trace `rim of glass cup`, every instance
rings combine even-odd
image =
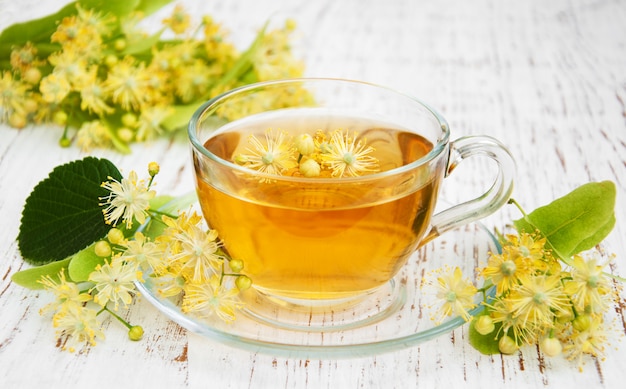
[[[212,160],[233,170],[267,179],[296,182],[335,182],[350,182],[376,180],[386,177],[404,173],[426,164],[437,157],[445,148],[450,136],[449,125],[442,115],[427,104],[412,96],[389,87],[363,81],[337,78],[292,78],[286,79],[258,82],[235,88],[219,95],[202,104],[193,114],[188,125],[188,136],[193,147],[202,154]],[[410,163],[388,170],[356,177],[326,178],[311,178],[277,175],[260,172],[221,158],[205,148],[203,142],[198,139],[197,132],[198,123],[207,111],[217,104],[235,95],[270,86],[276,86],[292,84],[306,84],[308,83],[341,83],[364,86],[384,91],[408,99],[426,109],[439,124],[441,133],[431,151],[422,157]]]

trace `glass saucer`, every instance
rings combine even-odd
[[[435,323],[431,318],[439,306],[435,288],[423,281],[437,281],[433,271],[446,267],[460,267],[467,278],[476,276],[475,268],[484,265],[490,252],[500,252],[500,247],[494,235],[482,224],[474,223],[449,232],[430,242],[414,253],[407,263],[390,283],[368,297],[368,308],[364,311],[358,305],[328,310],[295,313],[298,317],[293,321],[294,312],[280,304],[263,305],[267,312],[259,313],[258,306],[238,312],[237,320],[228,324],[218,318],[202,319],[183,313],[178,300],[161,297],[148,277],[136,286],[147,300],[168,317],[186,329],[219,342],[254,352],[261,352],[277,356],[319,359],[367,356],[401,349],[413,346],[450,332],[466,323],[461,317],[451,317],[440,323]],[[345,320],[354,315],[359,315],[359,320]],[[482,309],[479,305],[472,313],[477,313]]]

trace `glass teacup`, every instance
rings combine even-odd
[[[243,260],[246,274],[252,279],[254,293],[294,306],[328,305],[365,298],[389,283],[417,248],[448,230],[481,219],[497,210],[508,200],[513,186],[514,162],[507,149],[492,137],[473,136],[451,141],[448,125],[443,117],[427,105],[411,97],[381,86],[355,81],[332,79],[293,79],[253,84],[227,92],[209,101],[196,112],[189,125],[199,201],[209,227],[218,231],[224,247],[231,257]],[[434,213],[443,179],[464,159],[476,155],[486,156],[497,162],[496,178],[489,190],[474,200]]]

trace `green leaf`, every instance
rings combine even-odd
[[[95,254],[95,244],[92,244],[71,257],[68,269],[69,277],[75,282],[80,282],[87,281],[90,275],[95,269],[97,265],[103,265],[106,259]]]
[[[43,276],[49,276],[54,280],[59,281],[59,277],[58,275],[61,269],[67,269],[70,262],[70,258],[65,259],[65,260],[54,262],[41,266],[35,267],[20,271],[12,275],[11,280],[15,283],[23,287],[31,289],[43,289],[43,285],[38,282]],[[66,270],[66,279],[68,279]]]
[[[72,2],[53,14],[40,18],[21,23],[14,24],[5,29],[0,36],[0,46],[5,46],[9,47],[13,45],[22,45],[29,41],[33,43],[50,43],[50,37],[57,27],[57,23],[65,17],[77,14],[76,3]]]
[[[18,245],[24,259],[28,262],[38,265],[67,258],[104,236],[110,228],[104,221],[100,199],[110,193],[100,185],[111,177],[119,181],[122,177],[118,169],[107,159],[87,158],[56,167],[49,176],[37,185],[26,200],[22,216],[18,240]]]
[[[172,0],[140,0],[136,10],[144,13],[144,15],[149,15],[157,11],[166,5],[172,2]]]
[[[476,350],[485,355],[491,355],[500,353],[498,342],[500,340],[495,336],[501,332],[499,331],[501,324],[497,322],[495,329],[491,333],[484,335],[480,334],[475,328],[475,324],[478,316],[473,318],[470,324],[469,329],[469,342]]]
[[[201,106],[201,102],[197,102],[186,105],[178,105],[173,107],[174,109],[173,113],[163,120],[160,124],[166,131],[172,132],[184,127],[186,127],[196,110]]]
[[[129,41],[127,46],[122,53],[125,55],[136,55],[141,53],[146,52],[150,53],[152,47],[158,43],[164,30],[162,29],[152,35],[138,40]]]
[[[78,0],[79,4],[85,8],[90,9],[104,13],[109,13],[113,14],[117,16],[124,16],[129,14],[135,10],[139,4],[141,0]]]
[[[548,247],[552,248],[556,254],[564,260],[582,251],[592,248],[603,240],[611,231],[615,223],[614,211],[616,192],[615,184],[610,181],[584,184],[566,195],[544,206],[539,208],[522,218],[514,221],[514,225],[519,232],[525,231],[531,233],[538,229],[547,240]]]

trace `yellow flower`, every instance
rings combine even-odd
[[[339,177],[350,176],[355,177],[367,172],[374,172],[378,171],[378,160],[374,157],[370,155],[374,150],[371,146],[368,146],[360,140],[358,142],[355,136],[351,137],[348,132],[335,131],[331,136],[330,143],[331,149],[329,153],[323,155],[323,162],[332,169],[332,177]]]
[[[500,323],[501,326],[495,338],[501,334],[512,336],[516,342],[529,343],[537,338],[537,327],[532,323],[524,322],[520,317],[515,316],[510,302],[505,299],[498,298],[492,303],[485,303],[485,305],[491,309],[490,315],[494,323]]]
[[[233,63],[237,53],[234,45],[228,42],[225,38],[227,34],[222,28],[221,24],[217,23],[210,16],[206,16],[203,18],[204,36],[204,45],[208,58],[225,70]]]
[[[164,271],[157,274],[152,280],[154,284],[159,295],[163,297],[170,297],[177,296],[181,294],[186,283],[185,279],[181,275],[176,272],[165,269],[160,269]]]
[[[61,335],[67,336],[68,338],[61,348],[74,353],[76,347],[80,344],[86,343],[92,346],[96,346],[96,339],[104,339],[104,333],[99,329],[100,325],[97,320],[97,311],[91,308],[73,305],[67,305],[53,316],[53,326],[57,328],[57,332]]]
[[[568,338],[564,340],[565,344],[563,350],[569,360],[577,360],[580,372],[584,363],[583,358],[585,354],[591,355],[597,357],[603,354],[605,345],[607,341],[607,335],[602,326],[603,322],[601,317],[597,315],[591,322],[589,327],[583,331],[574,331]]]
[[[609,306],[609,302],[604,298],[610,290],[609,279],[603,272],[604,265],[599,265],[596,259],[585,260],[581,255],[575,255],[573,259],[572,264],[571,280],[566,281],[565,286],[565,292],[571,297],[575,307],[578,311],[582,312],[588,309],[593,313],[605,312]]]
[[[512,258],[505,249],[502,254],[491,254],[489,257],[487,266],[482,269],[481,274],[487,281],[491,281],[496,286],[497,294],[499,295],[509,290],[513,287],[518,284],[520,275],[528,275],[529,268],[523,258],[521,257]]]
[[[87,21],[81,18],[80,14],[70,16],[63,18],[57,27],[56,31],[51,36],[51,42],[55,42],[61,44],[63,50],[72,50],[79,54],[80,57],[95,59],[101,57],[102,39],[100,32],[100,26],[94,23],[91,19]],[[86,16],[84,9],[82,15]]]
[[[195,314],[203,318],[208,318],[214,315],[225,321],[230,322],[234,320],[236,311],[243,306],[242,302],[238,299],[238,290],[233,288],[230,289],[220,284],[219,279],[213,278],[208,282],[198,283],[190,283],[185,286],[182,307],[183,312]]]
[[[132,301],[132,294],[135,289],[134,282],[142,280],[142,273],[138,270],[135,264],[114,260],[110,264],[98,265],[95,270],[89,276],[89,281],[94,282],[95,286],[91,289],[98,291],[94,297],[94,301],[104,307],[108,302],[112,302],[116,311],[121,301],[126,308]]]
[[[180,274],[194,282],[201,282],[210,278],[215,275],[220,273],[224,258],[217,253],[219,245],[216,241],[217,237],[217,231],[213,230],[206,232],[198,226],[187,227],[184,232],[176,234],[175,237],[177,244],[170,256],[170,262],[172,266],[179,270]]]
[[[477,290],[473,284],[468,280],[463,278],[462,270],[456,266],[453,271],[449,271],[443,275],[437,278],[437,298],[444,302],[440,308],[438,314],[441,319],[454,314],[461,316],[465,321],[469,321],[471,317],[468,311],[472,309],[476,306],[474,299]]]
[[[105,92],[110,95],[114,103],[119,104],[123,110],[139,110],[148,97],[146,93],[150,86],[149,83],[150,77],[143,63],[137,64],[134,58],[127,56],[110,69],[107,78],[104,83]]]
[[[150,191],[143,180],[138,180],[137,175],[134,171],[130,171],[128,178],[124,178],[119,182],[111,177],[109,181],[105,182],[101,185],[111,193],[108,196],[99,198],[106,201],[100,205],[105,205],[108,207],[103,211],[106,223],[115,226],[120,218],[125,222],[127,228],[131,228],[134,218],[141,224],[145,222],[147,213],[146,211],[150,206],[150,201],[155,195],[155,191]]]
[[[12,113],[16,112],[20,114],[24,114],[26,110],[25,105],[27,92],[29,88],[27,85],[20,81],[13,78],[13,75],[8,71],[0,73],[0,120],[7,120]]]
[[[251,146],[247,148],[248,154],[242,156],[246,161],[245,166],[262,172],[274,175],[281,175],[287,170],[297,166],[295,150],[288,141],[286,133],[282,131],[273,131],[271,129],[265,132],[265,144],[260,141],[254,135],[250,135],[248,140]]]
[[[42,313],[52,308],[61,309],[66,305],[75,305],[79,306],[85,302],[91,300],[91,296],[87,293],[81,293],[76,283],[68,282],[66,278],[64,268],[58,273],[58,280],[53,278],[48,275],[42,277],[38,282],[48,291],[52,292],[55,297],[55,302],[46,305],[41,311]]]
[[[115,16],[108,14],[104,14],[97,12],[92,9],[85,9],[77,3],[76,8],[78,12],[78,17],[81,22],[86,26],[91,27],[95,31],[102,36],[108,36],[112,33],[111,29],[113,24],[116,20]]]
[[[288,20],[283,29],[278,29],[267,32],[263,35],[259,48],[255,52],[253,60],[255,74],[260,81],[266,80],[302,77],[304,67],[303,62],[297,59],[291,54],[290,49],[289,37],[295,28],[295,24],[292,20]]]
[[[119,245],[123,248],[122,254],[113,258],[115,262],[120,261],[129,263],[133,263],[143,269],[151,269],[153,270],[166,268],[167,264],[165,260],[163,248],[159,245],[153,242],[149,242],[143,233],[139,232],[136,232],[133,239]]]
[[[85,81],[89,79],[89,74],[87,71],[87,61],[83,58],[74,49],[67,49],[49,56],[49,62],[54,66],[53,73],[67,80],[74,90],[79,90],[84,86]],[[93,75],[95,78],[95,73]]]
[[[136,140],[141,141],[153,138],[164,131],[162,130],[161,123],[173,113],[173,107],[158,105],[143,108],[140,113],[137,126]]]
[[[10,56],[10,63],[12,68],[20,72],[23,76],[25,72],[35,66],[39,66],[45,63],[37,58],[37,49],[31,42],[27,42],[24,46],[12,49]]]
[[[109,128],[102,122],[97,120],[84,122],[77,132],[76,138],[76,142],[83,150],[87,151],[95,147],[103,147],[110,146],[111,142],[111,137]]]
[[[97,67],[93,66],[87,73],[85,78],[84,83],[80,89],[81,101],[81,109],[100,115],[114,113],[114,109],[105,102],[106,98],[103,85],[96,75],[97,71]]]
[[[168,227],[164,234],[160,237],[168,239],[186,231],[202,222],[203,218],[195,211],[190,214],[186,212],[180,212],[178,218],[173,218],[165,215],[161,217],[163,221]]]
[[[192,63],[181,68],[177,72],[178,76],[176,80],[175,87],[177,96],[185,103],[192,101],[206,94],[211,83],[210,81],[214,75],[211,72],[211,68],[203,60],[197,59],[192,62]]]
[[[555,316],[555,312],[568,313],[570,304],[568,296],[563,291],[560,275],[549,276],[545,275],[537,275],[539,276],[526,277],[520,278],[520,284],[513,288],[507,299],[511,304],[511,309],[514,316],[520,318],[522,325],[526,326],[529,323],[541,328],[549,328],[553,326]]]
[[[71,86],[68,80],[63,76],[52,73],[42,79],[40,83],[40,91],[42,95],[43,100],[49,103],[60,103],[69,93],[71,89]]]
[[[173,10],[169,18],[163,19],[163,24],[169,27],[174,33],[179,34],[183,34],[189,27],[191,18],[182,5],[178,4]]]

